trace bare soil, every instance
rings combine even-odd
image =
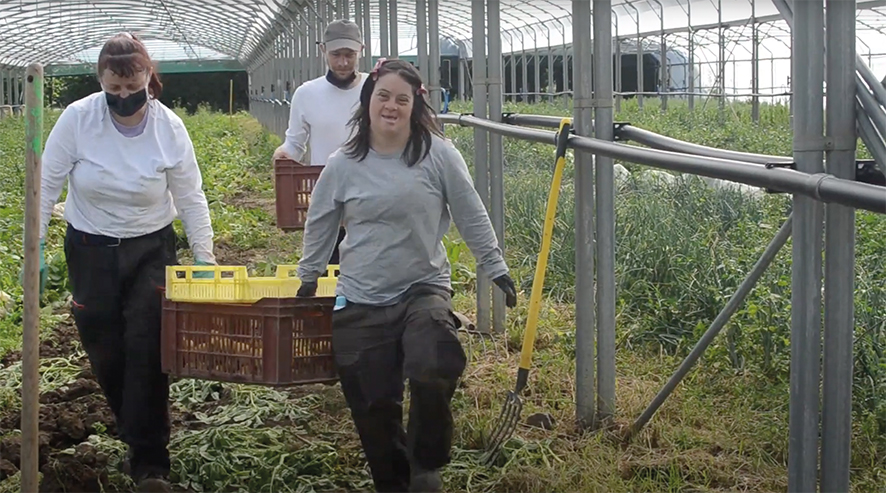
[[[97,450],[88,441],[89,437],[103,428],[105,433],[113,437],[117,436],[115,419],[85,357],[76,362],[83,368],[75,380],[66,386],[41,394],[39,418],[39,469],[43,475],[40,492],[84,492],[113,491],[114,487],[108,479],[109,457]],[[78,337],[76,328],[69,324],[63,324],[41,342],[40,358],[70,356]],[[0,442],[0,481],[16,474],[21,466],[21,435],[8,433]],[[18,430],[21,425],[21,410],[0,410],[0,430]],[[22,359],[20,352],[14,352],[0,359],[0,367],[5,367]],[[193,416],[183,416],[176,413],[173,417],[173,427],[188,426]]]

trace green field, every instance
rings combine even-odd
[[[521,425],[496,468],[481,467],[479,453],[514,379],[554,161],[552,146],[505,140],[506,257],[521,290],[519,306],[508,314],[508,335],[491,339],[462,334],[471,362],[454,402],[457,425],[453,463],[443,473],[451,491],[755,491],[785,491],[787,482],[791,248],[789,242],[712,347],[640,435],[629,445],[619,443],[620,431],[644,409],[744,278],[789,212],[790,197],[770,194],[758,201],[733,191],[712,189],[699,179],[680,176],[673,184],[651,178],[645,167],[622,162],[632,173],[616,191],[617,369],[617,412],[614,430],[584,433],[574,427],[574,220],[571,152],[561,194],[524,416],[548,412],[556,422],[552,431]],[[182,379],[174,384],[173,477],[183,491],[347,491],[371,489],[371,482],[338,386],[299,387],[283,390]],[[48,441],[41,469],[44,486],[74,491],[127,488],[126,480],[118,469],[123,450],[70,323],[63,245],[64,223],[55,217],[46,243],[51,282],[44,299],[42,364],[43,428]],[[276,264],[298,262],[301,235],[279,232],[274,225],[274,190],[270,156],[279,141],[247,114],[230,116],[203,111],[183,117],[194,142],[212,212],[219,262],[249,266],[254,274],[270,274]],[[886,217],[858,211],[852,486],[856,492],[886,492],[886,292]],[[24,130],[21,118],[0,119],[0,292],[0,383],[0,492],[17,491],[15,471],[20,384],[21,292],[24,161]],[[626,101],[616,119],[682,140],[742,151],[790,156],[791,134],[787,107],[763,106],[759,125],[751,122],[749,105],[689,110],[672,101],[668,112]],[[454,228],[448,240],[458,311],[474,315],[474,262]],[[446,130],[473,168],[473,130],[449,126]],[[569,115],[563,104],[509,105],[505,110],[529,114]],[[58,113],[47,112],[46,134]],[[458,102],[450,110],[470,112],[470,107]],[[189,263],[189,251],[181,250],[182,262]]]

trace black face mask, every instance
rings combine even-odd
[[[147,89],[130,94],[126,98],[122,98],[118,95],[111,94],[106,92],[106,100],[110,110],[122,117],[128,117],[133,115],[143,107],[147,101]]]
[[[333,85],[341,89],[346,89],[355,80],[357,76],[356,72],[352,73],[348,78],[343,80],[337,78],[331,70],[328,70],[326,76],[326,80]]]

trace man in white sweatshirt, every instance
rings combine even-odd
[[[346,124],[359,106],[360,93],[367,75],[356,71],[363,48],[362,33],[357,24],[348,20],[335,20],[327,26],[320,48],[326,59],[328,70],[325,75],[308,81],[297,88],[292,97],[289,123],[284,142],[274,153],[274,159],[287,158],[302,162],[309,144],[310,156],[310,165],[325,165],[328,157],[346,142],[351,133]],[[338,246],[344,238],[345,230],[341,227],[336,245],[329,264],[338,264]]]

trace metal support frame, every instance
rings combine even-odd
[[[823,206],[813,198],[795,194],[793,198],[794,229],[791,300],[791,319],[788,492],[810,492],[816,490],[818,462],[819,422],[821,362],[821,296],[822,262]],[[813,174],[823,172],[823,126],[824,0],[803,0],[795,3],[792,36],[792,81],[794,85],[793,108],[794,156],[798,171]]]
[[[362,32],[364,30],[363,13],[363,0],[354,0],[354,21],[360,28]],[[370,57],[366,56],[368,49],[364,47],[364,52],[358,64],[361,72],[370,72],[372,65],[372,61]],[[365,46],[365,32],[364,34],[364,44]]]
[[[416,30],[417,41],[416,45],[418,65],[419,71],[423,80],[427,82],[430,82],[429,71],[428,42],[427,2],[427,0],[415,0]]]
[[[363,0],[363,23],[362,32],[364,39],[364,51],[362,59],[365,67],[365,72],[368,72],[373,67],[372,58],[373,54],[372,49],[372,21],[370,5],[370,0]]]
[[[501,0],[487,0],[488,35],[488,83],[489,97],[488,102],[491,121],[501,121],[503,102],[503,66],[501,28]],[[502,136],[492,133],[489,139],[490,217],[500,246],[503,252],[505,248],[504,193],[504,152]],[[492,291],[492,326],[495,333],[504,333],[506,328],[506,317],[505,294],[493,286]]]
[[[473,113],[475,117],[485,119],[487,115],[487,70],[486,55],[487,51],[486,36],[486,12],[484,0],[472,0],[472,47],[473,55],[472,59]],[[474,158],[475,186],[481,199],[488,210],[490,206],[489,194],[488,143],[488,133],[484,129],[476,127],[474,131]],[[477,312],[476,326],[479,332],[490,333],[491,325],[491,311],[490,294],[491,280],[481,272],[478,271],[476,284]]]
[[[390,42],[390,34],[392,33],[389,28],[388,19],[388,4],[387,0],[379,0],[379,24],[380,46],[380,57],[391,57]],[[396,36],[396,32],[393,32],[393,36]]]
[[[442,104],[441,79],[440,68],[440,43],[439,20],[439,4],[440,0],[427,0],[428,17],[429,61],[427,82],[430,93],[432,106],[437,113],[441,112]]]
[[[829,203],[826,208],[825,257],[825,311],[823,377],[822,446],[820,483],[822,492],[850,491],[850,470],[853,370],[855,251],[855,214],[853,208]],[[834,149],[827,152],[827,172],[839,178],[854,180],[856,169],[855,151],[857,141],[855,106],[856,90],[854,69],[856,58],[855,39],[855,0],[827,0],[826,7],[826,81],[828,86],[826,129],[828,139],[834,143]]]
[[[399,57],[399,37],[397,12],[398,10],[398,0],[389,0],[389,5],[390,39],[390,55],[394,57]]]
[[[594,175],[592,155],[586,152],[575,151],[575,201],[576,295],[575,299],[576,319],[576,419],[580,427],[596,427],[595,370],[595,346],[594,245]],[[572,0],[573,19],[574,113],[573,121],[576,135],[589,136],[592,130],[591,100],[593,96],[591,74],[592,65],[591,36],[591,4],[586,0]]]
[[[646,424],[726,324],[793,231],[790,423],[788,491],[815,491],[819,473],[822,491],[848,490],[851,425],[855,207],[886,214],[886,196],[882,188],[854,181],[856,131],[879,164],[886,164],[886,90],[855,51],[856,0],[772,0],[792,27],[792,71],[794,139],[794,158],[734,152],[682,142],[627,125],[613,126],[613,75],[619,85],[621,73],[612,74],[612,43],[591,42],[591,4],[586,0],[573,0],[573,60],[563,51],[564,91],[573,91],[575,136],[570,137],[570,147],[576,150],[576,418],[582,426],[595,426],[615,413],[615,320],[613,159],[620,159],[655,167],[727,180],[794,194],[793,212],[742,284],[686,359],[628,432],[634,435]],[[473,63],[472,72],[474,115],[439,115],[442,122],[474,126],[474,181],[504,249],[503,136],[553,144],[555,133],[510,127],[499,122],[549,126],[545,118],[534,115],[503,117],[503,68],[500,0],[472,0]],[[332,14],[331,4],[320,4],[289,20],[291,27],[259,48],[250,63],[250,94],[256,103],[252,112],[275,132],[285,128],[288,107],[280,102],[284,79],[302,83],[323,74],[323,63],[315,43]],[[440,111],[439,0],[416,0],[419,67],[431,91],[432,105]],[[477,327],[481,332],[504,331],[504,298],[482,274],[477,275]],[[379,0],[381,54],[398,56],[397,0]],[[612,39],[612,0],[593,0],[593,40]],[[371,66],[370,0],[354,0],[355,13],[366,38],[365,70]],[[12,104],[18,103],[21,72],[14,68],[0,72],[0,104],[6,95]],[[721,76],[716,84],[721,107],[725,101],[724,25],[720,24],[717,66]],[[531,94],[526,83],[528,63],[524,45],[523,55],[511,54],[512,70],[521,59],[524,82],[521,94]],[[752,30],[753,74],[759,75],[759,29]],[[695,70],[690,9],[690,106],[694,97]],[[822,104],[825,66],[829,91],[826,137]],[[752,86],[753,118],[759,118],[759,81]],[[336,17],[349,18],[348,1],[336,0]],[[627,139],[661,150],[635,148],[612,142]],[[820,404],[822,427],[820,472],[817,449]],[[824,369],[824,404],[819,403],[819,384]],[[642,36],[637,26],[638,58],[643,56]],[[825,341],[823,366],[819,363],[822,331]],[[638,93],[642,93],[642,62],[638,67]],[[752,18],[757,19],[756,0],[751,0]],[[538,49],[533,54],[536,69],[541,66]],[[549,87],[555,84],[553,72],[547,73]],[[547,66],[551,67],[553,49],[549,46]],[[534,92],[541,92],[538,70]],[[825,1],[829,28],[825,39]],[[827,175],[821,165],[827,151]],[[819,313],[823,300],[825,311],[823,324]],[[822,301],[822,266],[826,271]],[[664,37],[660,51],[668,53]],[[489,33],[487,57],[487,7]]]
[[[851,180],[842,179],[823,173],[809,173],[782,167],[769,168],[752,163],[650,149],[577,135],[571,135],[569,141],[570,148],[629,162],[666,170],[718,179],[800,195],[825,203],[835,203],[886,215],[886,194],[883,187]],[[465,115],[450,113],[437,116],[438,120],[444,123],[465,125],[501,134],[506,137],[554,145],[556,133],[551,131],[522,128]]]
[[[596,183],[596,200],[597,278],[596,301],[597,341],[597,384],[598,388],[597,407],[598,418],[602,421],[611,420],[616,410],[616,373],[615,348],[616,330],[615,232],[614,191],[614,163],[612,157],[598,156],[595,163]],[[612,13],[611,0],[593,0],[594,76],[594,98],[596,102],[594,132],[596,139],[610,141],[614,140],[613,115],[613,90],[612,55]]]

